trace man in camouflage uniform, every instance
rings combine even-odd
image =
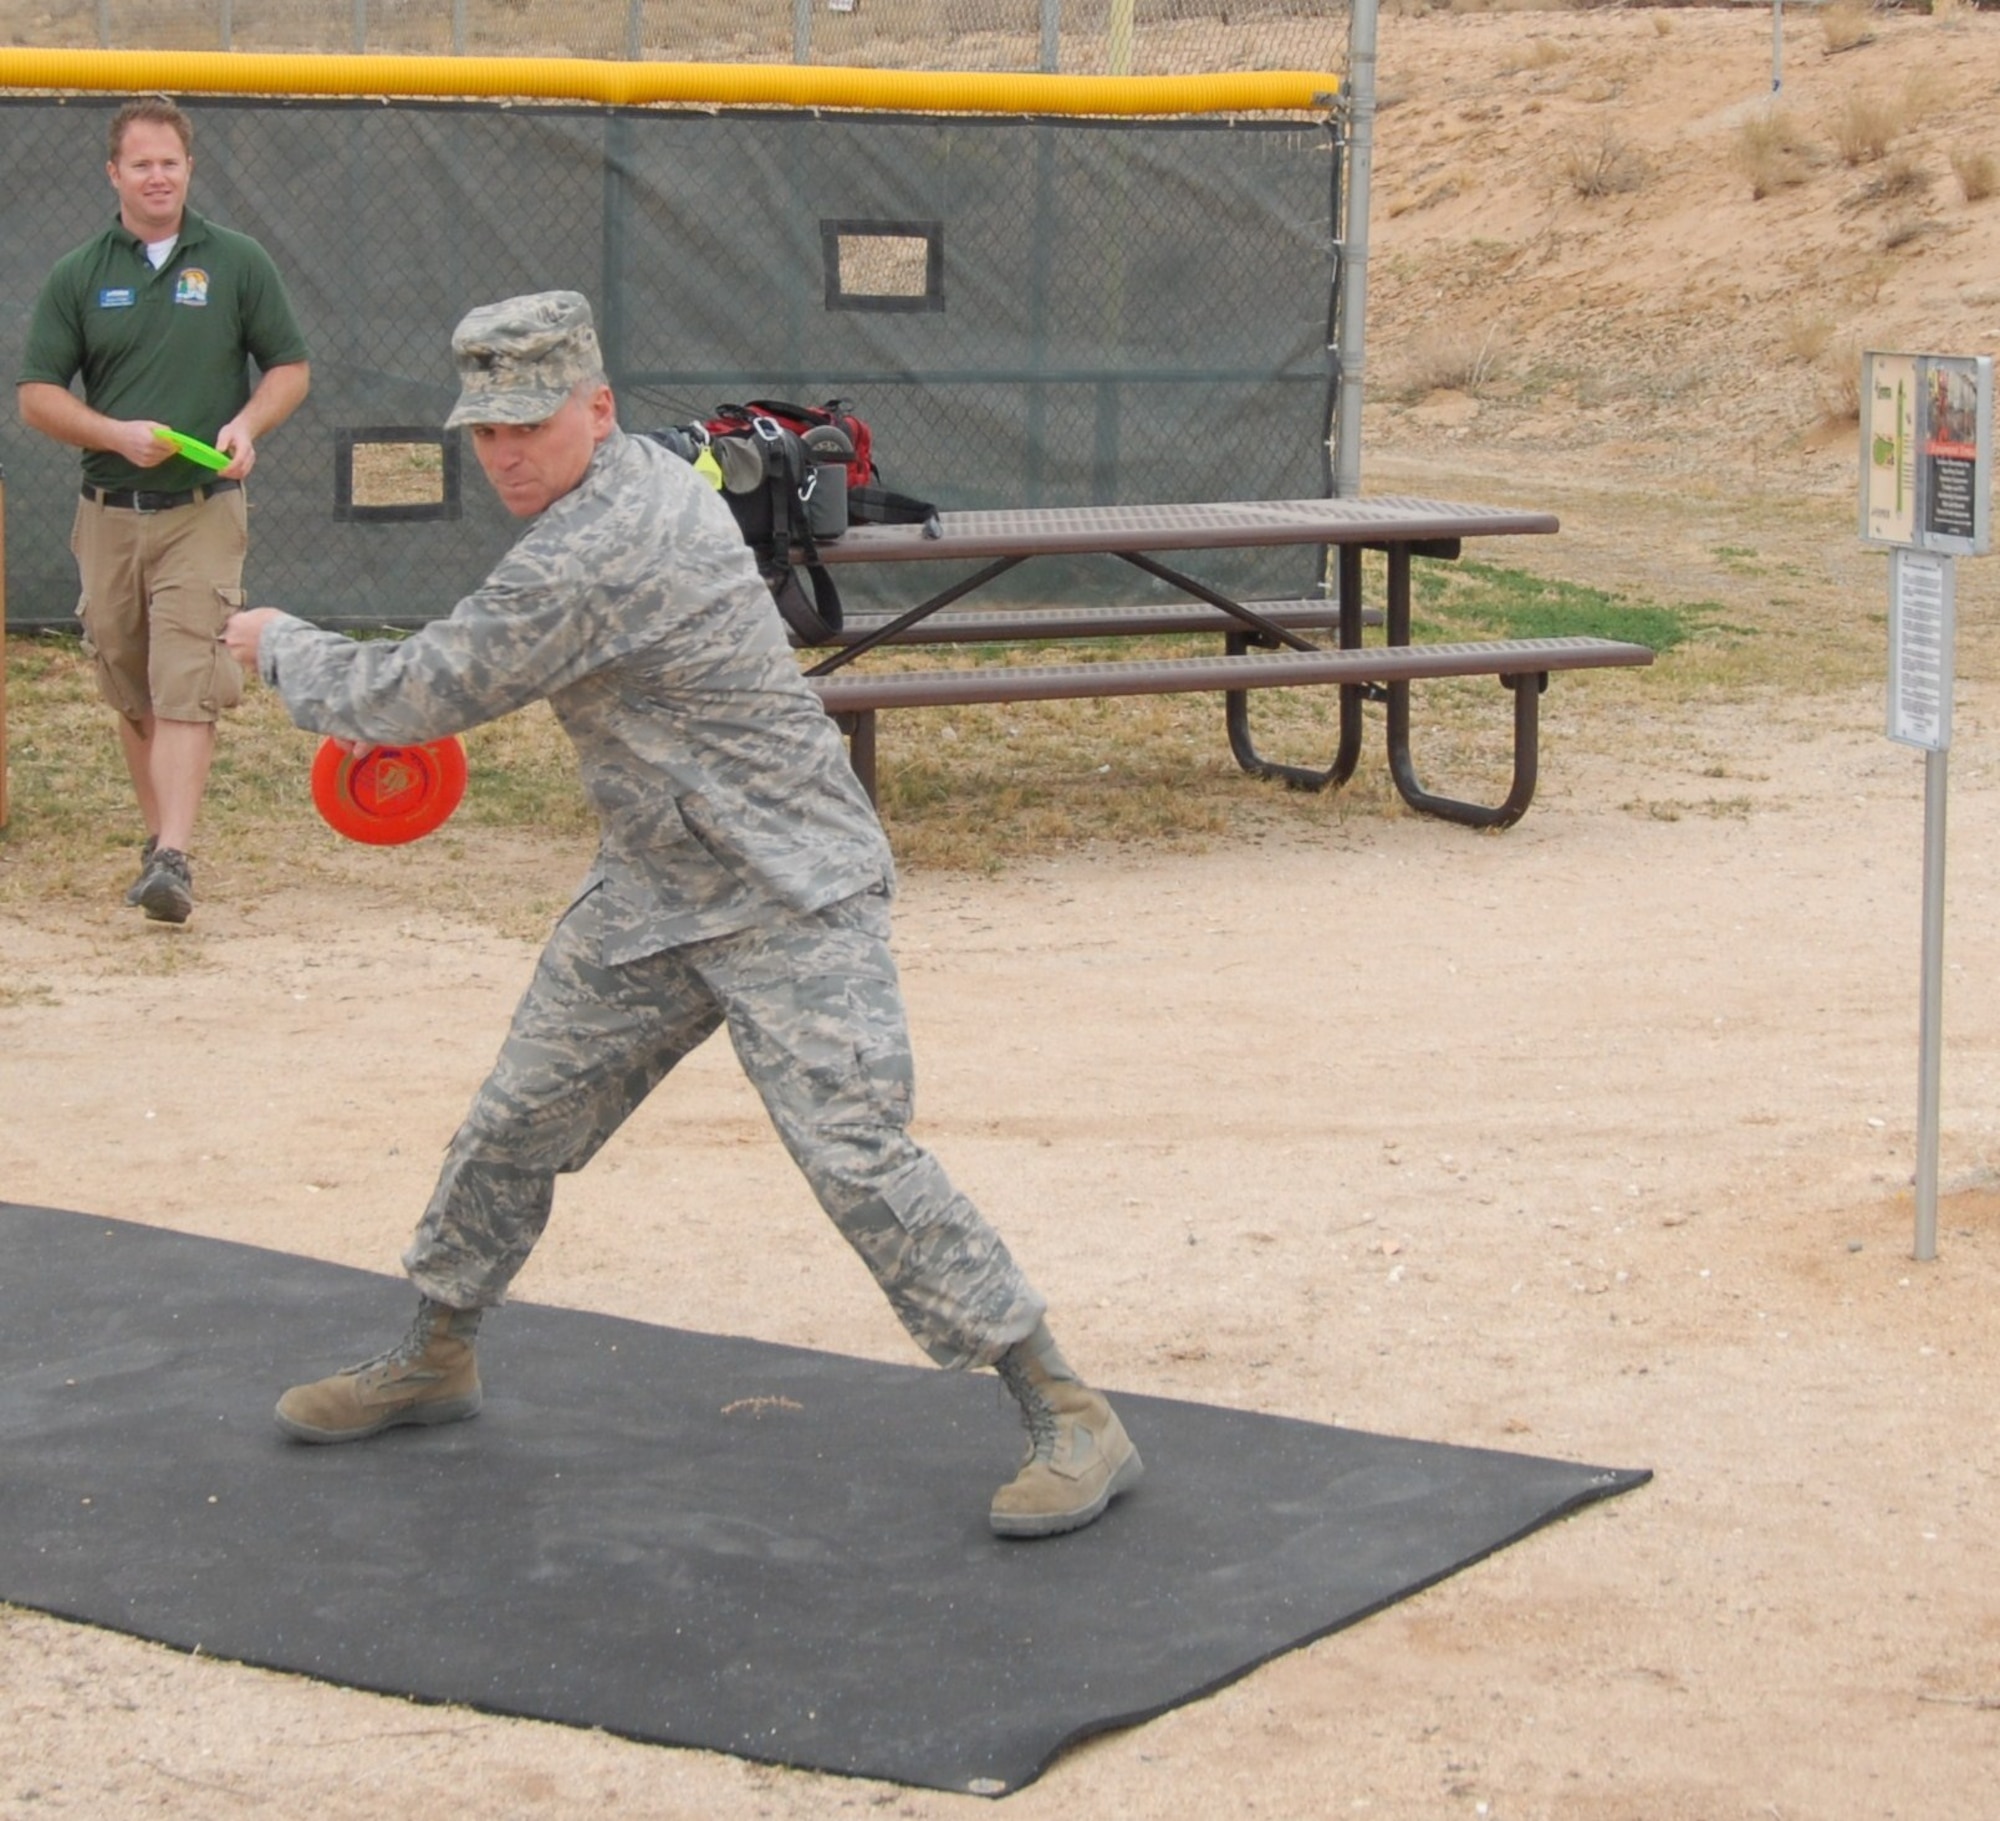
[[[482,1399],[473,1346],[482,1311],[501,1302],[549,1218],[556,1174],[580,1169],[678,1061],[723,1025],[788,1150],[919,1346],[944,1367],[995,1367],[1020,1404],[1030,1439],[1020,1474],[993,1497],[990,1523],[1000,1535],[1043,1536],[1087,1525],[1142,1472],[1139,1457],[1104,1397],[1078,1381],[1049,1335],[1040,1298],[982,1216],[908,1134],[914,1076],[897,976],[888,948],[892,862],[878,822],[786,641],[778,614],[728,508],[701,475],[660,447],[620,432],[585,299],[553,291],[474,309],[452,337],[463,390],[447,425],[468,425],[479,462],[511,514],[533,522],[481,587],[408,641],[357,643],[264,607],[229,622],[228,647],[280,693],[298,725],[365,747],[432,741],[546,698],[572,740],[603,832],[594,869],[548,941],[494,1068],[451,1144],[436,1188],[403,1261],[422,1299],[410,1334],[388,1353],[281,1397],[277,1423],[299,1440],[330,1444],[475,1415]]]

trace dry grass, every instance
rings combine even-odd
[[[1623,139],[1613,125],[1606,123],[1595,141],[1572,141],[1562,152],[1563,174],[1573,193],[1591,199],[1636,192],[1644,187],[1651,173],[1645,156]]]
[[[1820,11],[1820,24],[1825,51],[1828,55],[1843,53],[1873,42],[1872,7],[1867,0],[1835,0]]]
[[[903,712],[882,717],[878,757],[883,817],[902,866],[990,872],[1035,855],[1100,843],[1194,850],[1272,819],[1289,824],[1399,811],[1375,753],[1346,790],[1317,797],[1256,782],[1233,764],[1215,697],[1158,697]],[[568,742],[544,705],[465,735],[471,782],[464,805],[441,833],[405,848],[358,848],[333,835],[312,809],[306,782],[317,739],[292,727],[270,691],[255,687],[225,725],[196,847],[197,872],[240,901],[294,880],[395,881],[414,901],[439,912],[476,916],[522,938],[542,933],[582,873],[595,837]],[[107,719],[73,639],[16,636],[8,641],[12,820],[0,834],[0,914],[114,902],[134,872],[140,828]],[[1268,756],[1323,767],[1337,746],[1336,692],[1262,692],[1252,706],[1257,740]],[[1498,690],[1479,702],[1482,736],[1504,740],[1507,715]],[[1063,654],[1081,660],[1132,655],[1111,644]],[[931,667],[937,654],[905,651],[886,660]],[[173,964],[173,944],[142,945],[154,963]],[[945,661],[991,662],[1000,654],[968,650]],[[523,878],[523,846],[543,857]],[[1174,646],[1149,640],[1146,655],[1166,655]]]
[[[1830,124],[1830,135],[1844,164],[1854,166],[1882,159],[1894,139],[1908,127],[1911,112],[1906,100],[1869,93],[1849,94]]]
[[[1811,140],[1799,122],[1784,110],[1776,108],[1745,121],[1738,130],[1731,154],[1732,165],[1750,184],[1753,197],[1761,200],[1780,191],[1804,183],[1811,174],[1815,160]]]
[[[1505,359],[1505,340],[1498,324],[1479,329],[1434,329],[1415,337],[1404,354],[1395,391],[1407,400],[1417,400],[1442,389],[1480,396],[1498,376]]]
[[[898,712],[882,717],[877,756],[884,819],[900,864],[911,869],[994,871],[1051,852],[1108,844],[1186,851],[1278,830],[1404,812],[1381,763],[1380,709],[1371,707],[1361,771],[1342,791],[1310,795],[1248,778],[1233,763],[1215,696],[1165,696]],[[542,933],[581,875],[596,836],[568,743],[544,704],[465,735],[471,782],[464,804],[442,832],[405,848],[359,848],[334,836],[312,809],[306,780],[318,740],[292,727],[271,692],[258,686],[226,723],[196,848],[198,877],[239,903],[300,879],[365,886],[392,880],[401,899],[439,913],[477,918],[523,939]],[[74,640],[17,635],[8,645],[14,820],[0,835],[0,914],[64,915],[62,906],[111,906],[132,876],[140,828],[108,723]],[[1417,686],[1426,780],[1458,794],[1497,799],[1506,792],[1512,722],[1505,690],[1479,679]],[[1601,701],[1611,728],[1635,689],[1664,695],[1755,680],[1756,641],[1743,648],[1688,645],[1644,676],[1608,673],[1562,679],[1564,713],[1582,719]],[[1261,691],[1251,702],[1256,743],[1266,757],[1320,768],[1339,743],[1337,691]],[[1449,577],[1424,575],[1424,637],[1530,635],[1481,615],[1492,584],[1468,568]],[[883,666],[1022,662],[1025,648],[877,653]],[[1077,662],[1133,656],[1131,642],[1106,641],[1063,651]],[[174,943],[140,943],[133,965],[178,966]],[[1144,641],[1147,657],[1214,650],[1211,640]],[[1369,558],[1369,598],[1381,598],[1381,558]]]
[[[1948,155],[1951,169],[1965,202],[1983,201],[2000,189],[2000,161],[1989,149],[1968,145],[1959,145],[1951,148]]]
[[[1385,213],[1392,218],[1429,208],[1450,200],[1472,187],[1471,168],[1464,166],[1454,166],[1441,172],[1429,173],[1416,190],[1401,193],[1385,202]]]
[[[1495,67],[1499,75],[1539,72],[1566,64],[1571,55],[1569,48],[1549,38],[1538,36],[1529,39],[1525,45],[1504,53]]]
[[[225,725],[210,782],[196,848],[197,880],[227,878],[232,896],[254,895],[288,880],[355,876],[423,879],[425,899],[441,908],[473,911],[515,935],[542,931],[580,875],[594,826],[577,787],[574,761],[551,713],[540,706],[465,736],[475,784],[445,832],[409,848],[359,849],[333,835],[311,807],[307,776],[319,740],[292,727],[272,692],[254,686]],[[7,640],[11,821],[0,833],[0,914],[66,901],[103,903],[130,882],[141,829],[109,723],[77,644],[71,638],[16,636]],[[524,888],[517,876],[495,890],[482,837],[530,830],[563,859],[543,881]]]
[[[1216,698],[1193,696],[912,711],[882,716],[878,757],[885,822],[900,863],[908,870],[997,871],[1051,853],[1099,845],[1189,851],[1405,813],[1382,764],[1382,709],[1370,704],[1360,770],[1344,789],[1314,796],[1250,780],[1231,761]],[[245,904],[290,882],[395,894],[397,902],[532,940],[544,932],[581,875],[596,837],[567,741],[544,705],[466,735],[472,782],[461,810],[439,834],[401,849],[360,848],[333,835],[311,809],[306,779],[318,740],[291,727],[270,690],[254,687],[225,727],[197,846],[198,876],[218,898]],[[1818,549],[1829,513],[1820,500],[1756,497],[1727,510],[1711,535],[1759,556],[1707,567],[1686,586],[1712,600],[1663,607],[1618,591],[1600,598],[1632,622],[1541,626],[1517,617],[1552,600],[1566,613],[1589,587],[1534,578],[1575,572],[1578,553],[1555,539],[1532,574],[1475,561],[1417,565],[1419,637],[1494,637],[1593,629],[1668,644],[1642,627],[1657,621],[1688,633],[1651,670],[1562,677],[1549,697],[1545,766],[1558,762],[1561,741],[1627,752],[1679,704],[1758,691],[1844,689],[1879,666],[1877,628],[1845,610],[1839,583],[1812,566],[1771,560],[1770,549]],[[109,918],[132,875],[139,828],[104,710],[73,638],[16,635],[7,646],[14,821],[0,833],[0,916]],[[1510,720],[1508,696],[1487,678],[1417,687],[1418,767],[1430,787],[1492,801],[1505,792]],[[1270,758],[1323,767],[1336,749],[1338,695],[1321,689],[1257,694],[1251,705],[1258,747]],[[1594,510],[1620,524],[1616,551],[1672,547],[1685,518],[1664,492],[1597,498]],[[169,931],[119,947],[119,967],[158,971],[190,965]],[[1858,394],[1859,350],[1844,344],[1826,356],[1828,380]],[[1020,648],[951,652],[944,662],[987,663],[1023,657]],[[1083,660],[1134,656],[1131,644],[1108,642],[1062,653]],[[931,667],[940,654],[911,648],[869,661]],[[1144,641],[1144,655],[1212,648],[1211,641]],[[1368,599],[1381,599],[1383,560],[1365,562]]]
[[[1939,65],[1927,62],[1905,75],[1902,93],[1902,101],[1906,130],[1913,130],[1923,125],[1940,112],[1949,112],[1955,105],[1951,79]]]
[[[1832,341],[1835,325],[1829,317],[1817,315],[1791,318],[1784,327],[1782,341],[1784,352],[1789,359],[1808,365],[1816,363],[1825,355]]]
[[[1923,238],[1931,231],[1930,224],[1919,214],[1907,210],[1896,213],[1884,226],[1880,243],[1885,251],[1893,251],[1909,245]]]
[[[1862,349],[1858,340],[1849,336],[1830,346],[1821,363],[1824,372],[1822,399],[1828,422],[1835,424],[1860,423],[1862,365]]]
[[[1920,198],[1928,193],[1933,183],[1933,177],[1912,154],[1899,153],[1884,160],[1882,170],[1868,187],[1867,194],[1871,201],[1903,200]]]

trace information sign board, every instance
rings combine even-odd
[[[1990,546],[1992,474],[1993,371],[1990,356],[1963,357],[1871,351],[1862,356],[1860,536],[1869,543],[1957,555],[1984,554]]]
[[[1892,550],[1888,687],[1888,738],[1937,753],[1950,749],[1955,643],[1955,567],[1951,558],[1908,549]]]

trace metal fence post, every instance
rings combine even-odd
[[[1350,134],[1344,197],[1345,233],[1340,265],[1341,295],[1338,306],[1340,379],[1335,446],[1334,496],[1346,498],[1360,493],[1366,286],[1376,62],[1376,0],[1354,0],[1350,31],[1350,52],[1344,100]]]
[[[5,516],[4,478],[0,478],[0,828],[5,828],[9,818],[7,744],[5,641],[6,609],[4,520]]]

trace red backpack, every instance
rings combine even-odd
[[[927,538],[942,535],[936,506],[877,485],[869,427],[836,399],[822,408],[759,400],[741,405],[722,405],[707,422],[640,432],[684,460],[705,468],[731,510],[795,641],[805,645],[829,644],[843,627],[843,610],[833,578],[818,558],[818,542],[837,539],[850,523],[923,524]],[[815,451],[804,439],[828,428],[839,431],[835,451]],[[822,484],[821,474],[838,475],[837,483]]]
[[[847,519],[856,524],[922,524],[929,528],[937,518],[937,506],[886,487],[873,461],[871,428],[852,412],[848,401],[835,398],[817,406],[763,399],[719,406],[704,427],[713,435],[743,435],[755,417],[767,417],[800,437],[824,425],[837,428],[848,438],[854,453],[846,465]]]

